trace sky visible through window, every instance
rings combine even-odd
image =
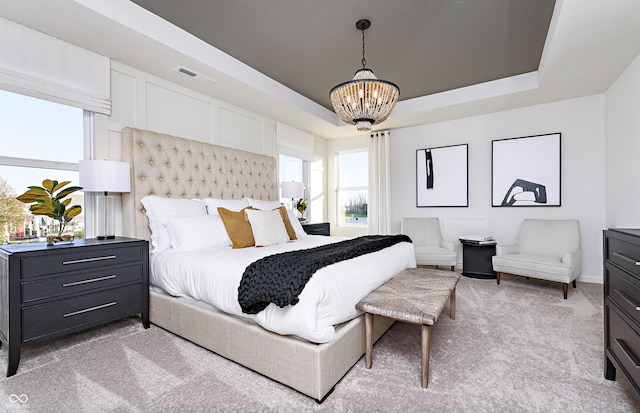
[[[339,185],[341,188],[354,187],[368,187],[368,152],[364,152],[357,152],[340,154],[339,161],[340,162]]]
[[[0,91],[0,156],[76,163],[83,158],[83,110],[81,109],[4,91]],[[0,166],[0,176],[13,188],[17,195],[21,194],[31,185],[40,185],[44,178],[72,181],[71,185],[78,185],[77,171],[54,171],[36,168],[20,168]]]

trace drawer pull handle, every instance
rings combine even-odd
[[[117,302],[113,301],[115,302],[112,302],[97,306],[77,311],[65,314],[64,315],[63,317],[65,318],[85,313],[97,310],[108,307],[113,306],[117,304]]]
[[[615,252],[612,254],[621,258],[626,261],[630,262],[637,266],[640,266],[640,262],[637,261],[619,253]]]
[[[61,286],[65,287],[68,287],[85,284],[102,281],[110,279],[116,278],[116,275],[110,275],[108,276],[107,276],[96,278],[85,280],[74,282],[69,283],[65,283]]]
[[[115,255],[112,255],[108,256],[98,257],[92,258],[82,259],[67,261],[63,261],[62,265],[65,265],[81,263],[91,262],[104,260],[115,259],[116,257]]]
[[[629,297],[624,293],[616,289],[617,290],[613,290],[633,307],[638,311],[640,311],[640,307],[634,300]]]
[[[624,341],[616,338],[615,340],[630,360],[634,363],[636,368],[640,367],[640,362],[633,352],[628,347]]]

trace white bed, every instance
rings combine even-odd
[[[354,308],[358,300],[404,268],[415,266],[413,245],[403,242],[378,252],[379,258],[372,261],[371,254],[331,265],[316,272],[300,295],[300,303],[282,308],[271,304],[263,311],[253,316],[243,314],[237,301],[237,287],[245,267],[259,257],[282,251],[335,241],[332,237],[300,236],[298,240],[259,248],[232,249],[228,247],[193,251],[158,250],[151,255],[151,283],[159,288],[150,291],[150,320],[155,324],[297,390],[319,401],[324,399],[335,385],[364,353],[364,320]],[[277,185],[275,159],[270,157],[138,129],[124,128],[122,135],[123,160],[132,165],[132,192],[123,196],[123,221],[124,235],[151,240],[149,222],[141,201],[145,196],[154,195],[171,198],[190,199],[216,198],[268,200],[277,198]],[[393,323],[389,319],[377,319],[375,340]],[[211,277],[211,268],[223,268],[229,272],[216,278]],[[222,311],[210,311],[209,304]]]
[[[284,335],[294,335],[316,343],[325,343],[335,340],[335,326],[361,315],[355,306],[363,297],[411,264],[414,256],[411,244],[399,243],[376,254],[368,254],[318,269],[300,294],[298,303],[281,308],[272,302],[265,310],[253,315],[243,313],[237,298],[240,281],[244,270],[250,263],[268,255],[298,249],[308,248],[342,240],[342,238],[310,235],[288,243],[259,248],[232,249],[228,247],[190,251],[178,251],[166,250],[154,255],[150,267],[150,284],[159,287],[173,296],[187,296],[209,304],[224,312],[253,320],[259,325],[273,332]]]

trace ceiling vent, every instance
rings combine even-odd
[[[204,84],[212,84],[216,81],[206,76],[187,68],[183,67],[184,66],[179,66],[174,70],[184,75],[194,79]]]

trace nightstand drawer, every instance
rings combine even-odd
[[[606,250],[606,255],[605,259],[613,263],[635,275],[640,277],[640,248],[636,245],[614,238],[608,238],[608,247]]]
[[[71,298],[23,308],[22,313],[22,341],[24,342],[54,334],[61,335],[92,325],[98,325],[107,320],[116,319],[142,311],[141,299],[142,295],[142,283],[84,295]]]
[[[24,304],[35,300],[44,299],[87,291],[93,289],[107,287],[135,281],[142,282],[143,276],[142,263],[119,266],[112,266],[96,269],[77,271],[51,278],[36,278],[22,283],[22,300]]]
[[[143,247],[139,245],[121,246],[111,246],[108,248],[87,248],[69,249],[67,253],[45,254],[35,256],[31,256],[22,258],[22,277],[28,277],[39,276],[44,274],[49,275],[54,273],[65,272],[122,264],[133,262],[142,262]]]
[[[609,314],[609,321],[608,325],[609,331],[609,340],[607,346],[622,368],[632,380],[636,383],[640,382],[640,336],[618,313],[615,309],[609,307],[607,310]]]
[[[640,281],[632,278],[624,272],[607,262],[605,270],[605,293],[608,299],[617,305],[632,319],[640,326]]]
[[[330,236],[330,226],[328,222],[323,223],[302,224],[304,230],[307,234],[312,235],[319,235]]]

